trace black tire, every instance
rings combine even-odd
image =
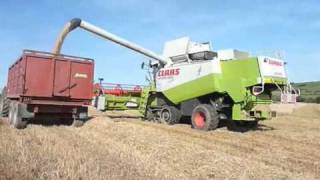
[[[27,124],[27,121],[20,116],[19,111],[19,102],[13,102],[11,103],[10,112],[9,111],[10,115],[9,121],[11,125],[12,123],[13,127],[14,127],[18,129],[22,129],[26,128]]]
[[[156,96],[153,94],[149,94],[149,96],[147,100],[146,107],[144,114],[144,118],[142,119],[150,121],[154,121],[156,116],[152,111],[152,109],[150,107],[153,100],[155,100]]]
[[[257,128],[258,125],[258,121],[245,121],[229,120],[227,126],[228,130],[239,132],[245,132],[249,130]]]
[[[160,114],[160,121],[167,124],[171,125],[179,123],[182,115],[181,116],[181,112],[176,107],[172,106],[164,106],[161,111]]]
[[[10,102],[9,106],[8,121],[11,126],[12,124],[12,122],[14,110],[14,105],[13,104],[15,103],[11,102]]]
[[[252,128],[257,127],[258,123],[258,121],[235,121],[235,124],[239,127]]]
[[[155,115],[153,114],[151,109],[148,107],[147,107],[145,111],[145,114],[143,120],[152,121],[155,119]]]
[[[88,119],[88,108],[86,107],[79,107],[77,110],[77,114],[73,116],[73,120],[72,125],[74,127],[80,127],[84,125],[84,124]]]
[[[9,111],[10,100],[8,98],[7,100],[6,93],[6,88],[3,88],[0,99],[0,117],[8,117]]]
[[[196,106],[193,111],[191,120],[193,128],[206,131],[213,130],[217,128],[219,124],[219,116],[214,106],[207,104],[201,104],[197,106]]]
[[[8,117],[9,109],[10,100],[6,98],[4,102],[4,103],[1,115],[3,117]]]
[[[246,127],[251,128],[256,128],[258,125],[258,121],[246,121],[245,124]]]
[[[84,120],[76,119],[74,119],[72,125],[74,127],[80,127],[84,125]]]

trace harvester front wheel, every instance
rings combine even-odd
[[[256,128],[258,125],[258,121],[247,121],[246,123],[245,121],[245,126],[249,128]]]
[[[219,124],[219,116],[214,106],[207,104],[200,104],[194,108],[191,119],[193,128],[206,131],[213,130],[217,128]]]
[[[167,106],[163,107],[160,113],[160,118],[161,122],[171,125],[178,123],[179,123],[180,120],[182,115],[181,114],[180,112],[176,107],[172,106]]]
[[[153,121],[155,118],[155,116],[152,111],[148,106],[145,111],[145,114],[143,120]]]

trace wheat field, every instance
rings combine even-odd
[[[92,119],[79,129],[63,125],[57,125],[45,126],[32,124],[23,130],[17,130],[10,127],[4,118],[0,122],[0,179],[320,179],[320,105],[310,105],[295,106],[290,113],[283,113],[273,120],[262,122],[256,129],[247,129],[243,131],[232,131],[223,126],[214,131],[204,132],[191,129],[189,124],[179,124],[172,126],[142,121],[132,112],[110,112],[102,113],[91,110]],[[289,107],[282,107],[283,111]],[[281,110],[281,106],[276,108]]]

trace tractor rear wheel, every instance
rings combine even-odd
[[[178,123],[179,123],[180,120],[182,115],[181,114],[181,113],[176,107],[172,106],[164,106],[161,111],[160,114],[160,121],[167,124],[172,125]]]
[[[206,131],[213,130],[217,128],[219,124],[219,115],[216,110],[214,106],[207,104],[199,104],[201,105],[196,106],[193,111],[191,120],[192,122],[192,126],[193,128]]]

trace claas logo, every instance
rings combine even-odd
[[[172,76],[176,76],[180,74],[180,69],[178,68],[174,69],[170,69],[160,70],[158,74],[158,77],[163,77]]]
[[[266,58],[265,60],[264,58],[264,62],[268,62],[268,64],[276,66],[282,66],[283,65],[282,62],[278,61],[271,60]]]

